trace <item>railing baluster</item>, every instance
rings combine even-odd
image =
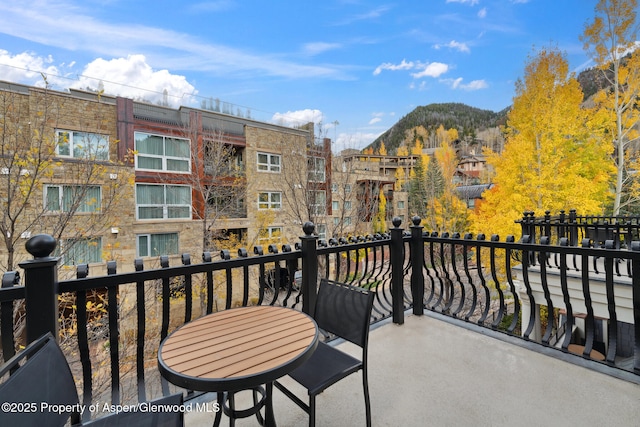
[[[511,263],[512,251],[509,246],[505,250],[505,264],[507,280],[510,288],[510,291],[514,299],[514,310],[512,322],[507,329],[508,333],[513,333],[517,326],[519,320],[520,314],[520,298],[517,292],[513,279],[511,268]],[[508,235],[505,241],[508,243],[514,243],[516,238],[512,235]]]
[[[523,281],[525,285],[527,296],[529,300],[529,317],[527,327],[522,336],[528,341],[536,325],[536,321],[539,315],[529,280],[529,271],[530,251],[527,249],[522,249],[522,267]],[[524,235],[526,236],[522,236],[522,243],[530,243],[530,236]],[[524,328],[524,317],[522,320]]]
[[[137,325],[136,342],[136,368],[138,397],[138,401],[143,402],[147,400],[146,396],[145,381],[145,353],[144,349],[145,345],[146,325],[146,302],[144,281],[136,281],[136,288]],[[144,266],[143,261],[140,257],[134,260],[134,267],[135,271],[144,271]]]
[[[3,355],[5,362],[15,355],[14,325],[14,301],[3,301],[0,305],[0,337],[2,345]],[[20,275],[18,271],[11,271],[3,273],[1,289],[5,289],[13,287],[20,283]]]
[[[613,364],[617,353],[618,337],[618,326],[614,288],[614,264],[617,260],[610,256],[606,256],[604,259],[605,263],[605,269],[606,279],[605,277],[607,303],[609,316],[608,327],[608,340],[606,361]],[[614,249],[614,242],[608,239],[605,243],[605,249]]]
[[[567,274],[567,261],[565,253],[560,253],[560,281],[565,307],[566,318],[565,329],[565,336],[562,345],[562,349],[566,350],[571,342],[573,329],[575,323],[571,301],[571,297],[569,293]],[[566,247],[570,244],[567,238],[562,238],[560,241],[560,247]]]
[[[192,276],[189,274],[183,277],[184,283],[185,305],[185,323],[189,322],[192,317],[193,302],[192,281]],[[183,266],[191,265],[191,260],[190,255],[185,253],[181,258]]]
[[[214,289],[213,270],[207,270],[206,273],[207,300],[206,305],[206,313],[210,315],[213,311],[213,303],[215,295]],[[210,252],[207,251],[202,254],[203,263],[212,263],[212,256]]]
[[[481,247],[479,244],[477,247],[476,260],[478,276],[480,280],[480,283],[484,291],[485,301],[484,308],[481,316],[477,323],[483,326],[489,314],[491,300],[490,295],[490,291],[486,284],[486,280],[483,273],[482,260],[482,254]],[[477,235],[476,240],[479,241],[485,241],[485,235],[481,233]]]
[[[505,314],[505,300],[504,296],[498,277],[496,269],[496,261],[495,246],[491,244],[490,249],[490,265],[491,275],[496,289],[499,297],[499,305],[498,314],[491,326],[495,330],[501,322]],[[499,236],[495,234],[491,236],[491,242],[499,242]]]
[[[90,405],[93,397],[92,388],[92,369],[91,365],[87,329],[88,324],[87,307],[87,290],[79,290],[76,294],[76,303],[77,335],[78,351],[83,373],[83,404]],[[76,279],[84,278],[88,277],[89,267],[86,263],[77,266],[76,271]],[[90,413],[86,411],[82,415],[85,421],[89,419]]]
[[[120,404],[120,374],[119,351],[118,298],[118,286],[111,286],[107,288],[108,308],[109,340],[110,349],[109,347],[111,366],[111,396],[112,404]],[[107,274],[112,275],[116,274],[116,261],[109,261],[107,264]]]
[[[588,358],[592,350],[595,339],[595,322],[593,306],[590,288],[589,271],[589,263],[590,257],[587,255],[582,255],[582,286],[584,298],[587,314],[585,320],[585,346],[583,355]],[[591,243],[590,239],[586,238],[582,240],[582,248],[591,248]],[[594,263],[596,257],[594,256]]]
[[[554,323],[554,308],[549,289],[547,273],[547,266],[548,252],[544,250],[540,250],[538,254],[539,260],[541,283],[547,307],[547,323],[544,334],[542,338],[542,344],[549,345],[552,334]],[[550,240],[549,236],[541,236],[540,241],[540,246],[546,246],[550,244]]]

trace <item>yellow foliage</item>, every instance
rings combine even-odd
[[[568,66],[565,56],[556,50],[542,50],[526,64],[524,80],[518,80],[513,106],[508,118],[504,151],[500,155],[488,152],[488,164],[495,169],[494,188],[484,194],[475,222],[476,232],[519,235],[519,226],[513,222],[521,218],[524,211],[542,212],[546,210],[556,213],[561,210],[575,209],[582,214],[601,214],[610,196],[609,191],[613,169],[610,159],[611,146],[605,141],[600,119],[592,112],[581,108],[583,95],[579,85],[573,76],[568,76]]]

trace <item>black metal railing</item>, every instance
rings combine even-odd
[[[556,243],[562,236],[567,238],[571,246],[578,246],[583,239],[587,238],[593,241],[594,246],[599,247],[603,246],[605,241],[613,239],[615,247],[630,247],[632,241],[640,240],[640,217],[634,216],[578,216],[575,210],[570,210],[568,214],[563,210],[557,215],[551,215],[551,211],[546,211],[543,217],[536,217],[534,212],[525,212],[522,219],[517,221],[521,226],[523,235],[529,235],[535,243],[539,240],[539,236],[548,236]]]
[[[169,385],[160,379],[155,364],[155,353],[161,340],[177,327],[201,315],[241,305],[283,305],[313,314],[317,284],[324,277],[377,291],[372,317],[373,323],[391,317],[395,323],[402,324],[408,308],[416,315],[431,311],[568,353],[571,345],[579,345],[582,353],[575,357],[593,358],[593,351],[603,350],[603,368],[640,375],[640,330],[634,327],[640,320],[640,241],[619,248],[612,240],[597,248],[590,239],[584,239],[579,246],[572,246],[565,234],[553,245],[550,236],[507,238],[425,232],[417,217],[406,231],[397,217],[389,233],[318,241],[311,223],[304,224],[304,235],[295,247],[270,245],[266,254],[257,246],[251,255],[243,248],[233,255],[225,250],[215,262],[207,252],[200,263],[192,264],[189,255],[183,255],[181,265],[170,266],[168,257],[160,257],[160,268],[146,269],[141,259],[135,261],[135,272],[118,273],[116,263],[108,263],[108,275],[89,278],[87,266],[79,266],[76,279],[57,281],[57,258],[50,257],[56,243],[50,236],[36,235],[26,245],[34,259],[19,264],[23,271],[6,273],[0,291],[0,332],[4,359],[11,357],[17,347],[50,330],[64,341],[85,403],[110,401],[114,404],[145,400],[169,392]],[[25,326],[26,334],[20,334],[17,327]]]

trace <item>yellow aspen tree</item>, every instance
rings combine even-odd
[[[535,57],[530,57],[524,71],[524,78],[516,81],[516,95],[507,121],[505,146],[502,155],[488,153],[488,163],[495,170],[494,187],[483,194],[484,201],[480,206],[475,223],[477,232],[499,233],[503,239],[508,234],[519,236],[519,226],[513,222],[522,217],[523,211],[533,211],[540,214],[546,210],[556,213],[560,210],[576,209],[582,214],[601,214],[610,194],[609,190],[613,169],[610,157],[612,146],[604,141],[602,123],[597,117],[581,107],[583,94],[579,84],[574,77],[568,73],[568,64],[564,54],[555,49],[543,49]]]
[[[377,212],[373,220],[373,231],[376,233],[383,233],[387,231],[386,222],[386,198],[383,189],[380,189],[378,203],[378,207]]]
[[[620,215],[623,210],[627,211],[640,200],[634,189],[638,188],[637,178],[634,172],[634,163],[638,163],[637,144],[639,135],[637,129],[640,119],[637,109],[637,103],[640,92],[640,52],[637,47],[638,24],[636,20],[638,4],[637,0],[599,0],[595,8],[596,15],[593,21],[587,24],[581,38],[585,48],[601,70],[606,86],[594,98],[595,106],[607,114],[606,124],[607,130],[612,139],[615,150],[614,163],[616,168],[615,195],[613,203],[613,215]]]
[[[382,140],[379,149],[379,154],[382,156],[387,156],[387,150],[385,145],[383,141]]]

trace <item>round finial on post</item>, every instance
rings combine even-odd
[[[392,223],[395,228],[399,228],[402,222],[402,221],[399,217],[395,217],[392,219]]]
[[[25,247],[28,252],[35,258],[45,258],[49,257],[54,250],[56,246],[56,241],[51,235],[45,234],[39,234],[32,237],[26,242]]]
[[[412,222],[414,226],[419,226],[421,222],[421,218],[420,217],[416,215],[417,216],[412,217]]]
[[[313,222],[307,221],[309,222],[305,222],[303,226],[303,230],[306,236],[310,236],[314,233],[315,229],[315,226]]]

